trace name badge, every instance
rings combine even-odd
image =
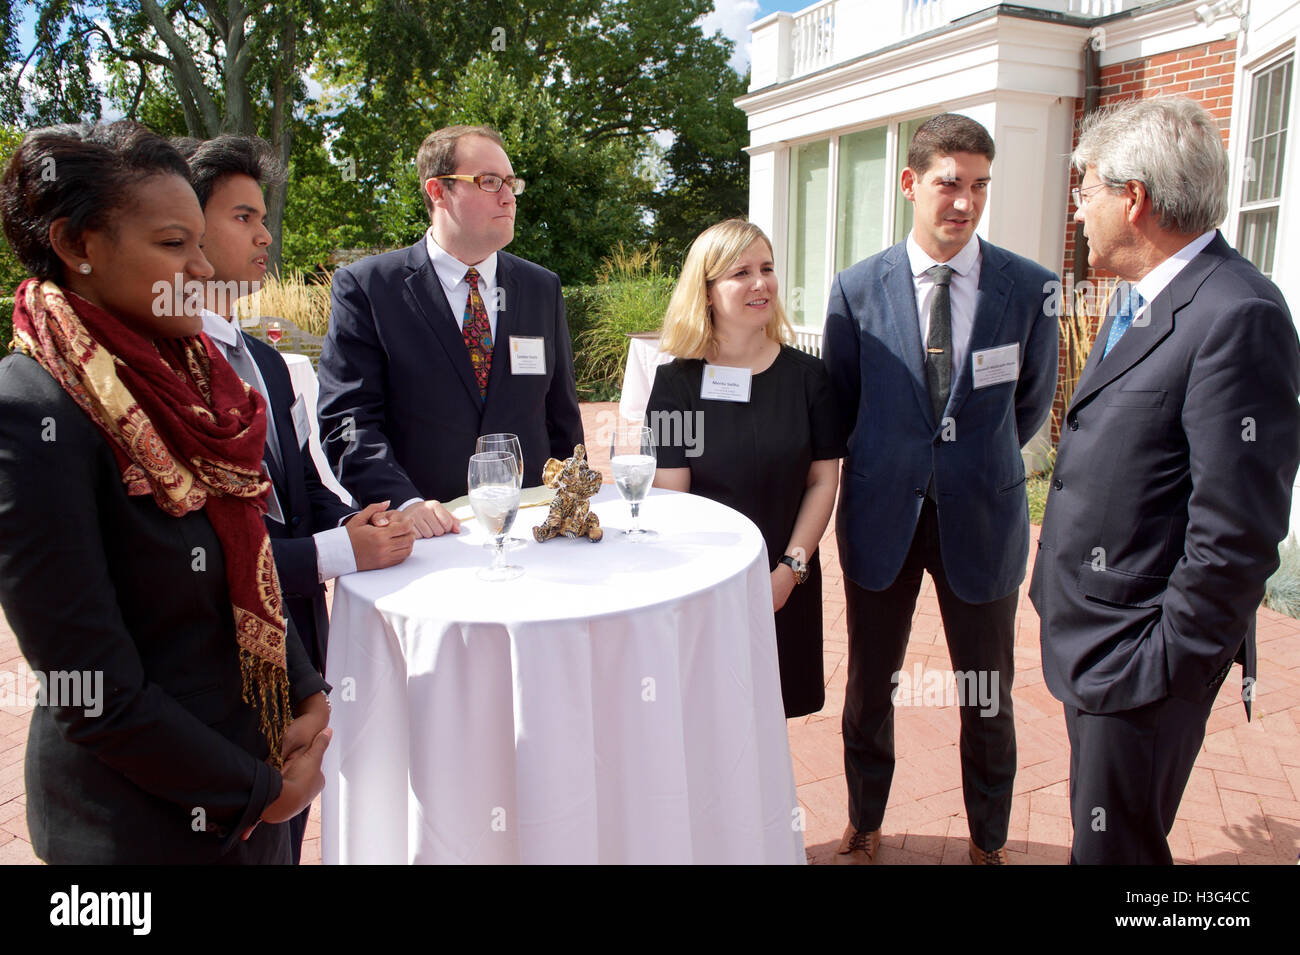
[[[541,337],[530,337],[510,336],[509,345],[512,375],[546,375],[545,354],[545,340]]]
[[[305,397],[299,394],[291,406],[291,414],[295,431],[296,443],[301,448],[307,441],[310,435],[310,422],[307,410]]]
[[[701,398],[746,403],[750,401],[752,378],[752,373],[749,368],[721,366],[707,364],[704,368],[702,379]]]
[[[1017,380],[1019,371],[1019,343],[1014,343],[1007,345],[973,352],[972,357],[973,388],[978,389]]]

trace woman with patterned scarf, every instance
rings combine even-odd
[[[0,604],[43,693],[32,715],[26,758],[28,824],[35,852],[49,863],[289,862],[288,820],[308,805],[323,786],[320,764],[329,739],[326,685],[312,669],[294,630],[287,629],[263,518],[267,488],[261,465],[266,428],[263,400],[243,383],[200,331],[201,283],[213,274],[200,248],[205,223],[182,157],[164,140],[136,123],[42,129],[26,136],[0,180],[0,214],[9,244],[33,277],[17,289],[12,354],[0,364]]]

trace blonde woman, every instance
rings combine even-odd
[[[691,246],[665,317],[660,346],[677,360],[658,369],[647,408],[647,421],[652,427],[677,415],[692,415],[702,439],[698,448],[660,444],[655,486],[703,495],[740,511],[758,525],[768,549],[784,705],[787,718],[815,712],[823,705],[821,574],[817,548],[832,511],[837,485],[837,460],[843,454],[826,373],[820,361],[789,346],[793,332],[780,301],[770,242],[759,227],[735,218],[714,225],[698,236]],[[660,428],[663,437],[674,429]]]

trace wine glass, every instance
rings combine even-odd
[[[272,321],[269,325],[266,332],[268,340],[277,347],[283,336],[282,329],[278,321]]]
[[[486,532],[494,538],[495,544],[491,566],[477,571],[481,579],[492,581],[510,580],[523,574],[523,567],[505,564],[504,540],[517,515],[520,495],[518,472],[514,456],[504,450],[475,453],[469,460],[468,473],[469,502],[475,516]]]
[[[495,451],[505,451],[512,454],[516,462],[520,487],[522,488],[523,457],[520,443],[517,435],[506,433],[496,433],[477,437],[475,453]],[[506,550],[516,550],[525,546],[525,540],[515,536],[507,536],[505,543]]]
[[[632,527],[624,531],[629,541],[638,542],[658,537],[657,531],[642,529],[639,524],[639,508],[654,479],[656,468],[655,444],[651,428],[639,425],[619,424],[614,428],[610,448],[610,462],[616,488],[622,497],[631,505]]]

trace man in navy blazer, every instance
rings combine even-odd
[[[190,140],[177,144],[191,166],[193,182],[205,215],[204,252],[215,270],[206,290],[203,329],[245,382],[266,400],[268,446],[263,461],[273,485],[266,522],[287,616],[292,620],[313,667],[323,675],[327,666],[328,626],[325,581],[343,574],[389,566],[404,560],[413,547],[414,535],[407,523],[386,513],[387,501],[374,502],[357,513],[323,485],[307,447],[311,413],[301,396],[295,398],[286,364],[275,349],[241,332],[233,316],[238,300],[259,288],[265,273],[271,237],[265,226],[266,211],[261,186],[279,172],[265,142],[253,138],[227,135],[202,143]],[[290,822],[293,862],[298,863],[309,812],[305,811]]]
[[[961,763],[972,863],[1004,863],[1016,755],[1011,696],[1015,610],[1028,552],[1028,517],[1021,452],[1049,412],[1056,385],[1057,323],[1049,303],[1059,286],[1051,271],[979,239],[975,233],[986,198],[995,146],[984,127],[966,117],[944,113],[917,129],[901,179],[903,195],[914,204],[914,226],[907,240],[840,273],[832,286],[822,350],[848,441],[837,514],[837,534],[846,595],[850,661],[843,724],[850,821],[835,857],[836,863],[863,864],[874,861],[894,768],[893,695],[911,695],[910,675],[901,670],[923,569],[934,579],[953,667],[961,718]]]
[[[412,247],[372,257],[336,271],[332,285],[331,324],[320,362],[320,419],[324,450],[344,487],[360,499],[390,499],[424,538],[459,528],[441,502],[466,494],[468,462],[479,435],[502,432],[517,434],[523,452],[525,486],[538,485],[546,458],[568,458],[583,440],[563,298],[558,277],[540,266],[500,251],[514,236],[515,198],[525,185],[514,174],[498,133],[487,127],[455,127],[434,131],[422,143],[416,163],[432,225]]]
[[[189,162],[195,188],[205,215],[205,254],[215,269],[206,294],[203,329],[249,385],[267,401],[268,446],[264,461],[272,481],[273,492],[266,521],[287,612],[292,617],[315,668],[324,674],[329,631],[324,582],[341,574],[393,565],[408,556],[414,539],[407,526],[384,515],[386,501],[375,501],[358,513],[322,484],[306,445],[311,413],[300,396],[295,398],[286,364],[275,349],[241,332],[233,317],[238,300],[258,289],[265,274],[271,237],[265,226],[266,211],[261,186],[279,172],[263,140],[229,135],[204,142],[182,141],[179,146]]]
[[[1229,246],[1215,228],[1227,213],[1228,167],[1218,125],[1202,107],[1185,98],[1130,102],[1093,118],[1082,133],[1073,160],[1083,177],[1076,201],[1093,268],[1109,270],[1122,278],[1066,413],[1030,593],[1041,620],[1042,668],[1048,689],[1063,703],[1071,747],[1070,798],[1074,829],[1071,862],[1086,864],[1172,864],[1167,837],[1203,738],[1211,706],[1235,659],[1245,666],[1243,697],[1249,718],[1255,671],[1254,617],[1268,578],[1279,564],[1277,545],[1287,532],[1293,483],[1300,460],[1300,342],[1279,289]]]

